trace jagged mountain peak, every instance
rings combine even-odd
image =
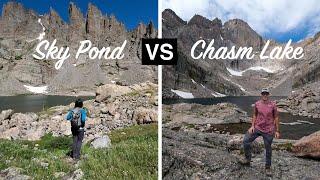
[[[241,19],[235,18],[236,19],[231,19],[225,22],[225,26],[227,24],[239,25],[243,25],[251,27],[248,25],[248,23]]]
[[[212,22],[215,26],[216,25],[221,28],[222,26],[222,21],[218,18],[217,17],[213,19]]]
[[[83,19],[84,17],[80,9],[81,8],[79,8],[74,4],[76,3],[70,2],[69,5],[69,18],[71,23],[72,23],[76,20],[79,19]]]
[[[189,20],[188,25],[196,25],[203,28],[210,28],[214,25],[213,22],[208,19],[207,18],[197,14],[195,15]]]
[[[224,23],[223,28],[224,26],[224,35],[229,39],[236,44],[240,46],[248,46],[252,47],[257,50],[261,50],[263,46],[264,42],[262,37],[255,31],[250,27],[248,23],[240,19],[231,19]]]
[[[136,38],[137,37],[139,38],[144,37],[150,37],[148,38],[152,37],[155,38],[156,36],[156,29],[155,29],[152,21],[151,21],[147,24],[142,23],[144,22],[140,22],[133,32],[134,32]]]
[[[162,19],[163,21],[167,21],[167,23],[170,23],[172,27],[176,27],[184,25],[188,24],[187,23],[187,22],[181,19],[173,10],[169,9],[165,9],[162,13]]]
[[[56,11],[51,7],[50,6],[49,15],[51,22],[54,20],[59,23],[64,23],[64,22],[60,16],[57,11]]]
[[[21,3],[13,1],[10,1],[3,5],[2,14],[2,18],[4,19],[17,21],[21,21],[28,16],[36,16],[36,14],[33,10],[24,8],[24,7]]]
[[[88,4],[88,13],[87,11],[88,15],[92,13],[93,15],[95,13],[101,16],[102,16],[102,14],[99,8],[96,7],[98,6],[96,6],[90,2]]]

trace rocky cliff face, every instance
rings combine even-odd
[[[228,60],[211,60],[207,59],[203,60],[194,60],[190,55],[190,51],[193,44],[200,39],[203,39],[207,44],[213,39],[215,40],[214,47],[217,48],[224,46],[229,47],[234,46],[252,45],[256,50],[260,50],[264,43],[261,36],[260,36],[250,28],[248,24],[238,19],[229,21],[224,24],[217,18],[213,20],[208,19],[199,15],[192,17],[188,23],[179,18],[172,10],[168,9],[162,12],[163,20],[163,37],[169,37],[178,38],[178,50],[179,58],[177,66],[165,66],[163,73],[165,98],[173,95],[170,92],[171,89],[179,89],[183,91],[190,92],[196,97],[212,97],[222,95],[242,95],[246,94],[241,85],[237,81],[229,77],[229,73],[225,69],[236,63]],[[199,48],[195,50],[199,53]],[[242,65],[246,67],[250,65]]]
[[[128,31],[124,25],[116,19],[113,15],[109,16],[103,14],[97,7],[92,4],[88,4],[88,12],[84,15],[78,7],[73,3],[69,3],[69,23],[63,21],[57,12],[53,9],[41,16],[32,10],[24,8],[21,3],[9,2],[4,5],[0,22],[0,86],[0,95],[9,95],[29,93],[23,85],[36,86],[48,86],[48,92],[51,94],[65,94],[76,93],[80,91],[89,91],[93,92],[97,85],[113,82],[125,85],[148,81],[156,82],[157,78],[156,67],[146,66],[141,66],[141,38],[155,38],[157,33],[152,23],[148,25],[139,24],[133,31]],[[55,60],[37,60],[32,57],[36,46],[40,39],[45,39],[51,42],[57,38],[57,46],[62,47],[70,46],[70,56],[64,63],[63,67],[59,70],[54,69]],[[87,55],[82,55],[77,59],[74,58],[81,41],[90,39],[94,46],[99,48],[106,47],[113,47],[121,46],[124,40],[128,41],[124,51],[125,57],[120,60],[110,60],[100,59],[90,60]]]
[[[257,33],[245,22],[239,19],[228,20],[224,25],[224,31],[225,37],[231,41],[232,42],[239,46],[248,47],[252,47],[256,50],[261,50],[264,44],[262,37]]]
[[[217,97],[227,95],[259,95],[261,88],[266,87],[270,88],[273,95],[280,96],[286,96],[290,94],[292,89],[304,87],[307,83],[318,83],[320,75],[319,72],[320,63],[318,55],[320,49],[318,45],[320,40],[319,34],[312,38],[299,43],[293,43],[293,46],[300,46],[304,47],[305,58],[299,60],[277,59],[272,60],[270,59],[263,60],[259,59],[259,55],[266,41],[245,22],[239,19],[233,19],[223,23],[217,18],[210,20],[197,14],[186,23],[171,10],[168,9],[163,11],[163,37],[174,38],[178,38],[178,55],[179,53],[178,65],[174,66],[165,66],[163,72],[163,76],[164,98],[177,97],[171,90],[172,89],[190,93],[195,97]],[[231,46],[240,47],[253,47],[253,50],[256,55],[252,60],[245,59],[229,60],[214,60],[204,59],[194,60],[190,55],[190,50],[194,43],[200,39],[204,40],[208,46],[210,40],[214,39],[214,48],[225,47],[231,48]],[[267,54],[275,46],[279,46],[284,47],[285,45],[271,40]],[[199,53],[199,48],[194,52]]]
[[[295,67],[294,80],[293,84],[294,88],[300,88],[310,83],[316,83],[320,81],[320,50],[319,46],[320,42],[320,32],[318,32],[313,38],[309,38],[300,43],[303,47],[305,52],[305,57],[301,60],[297,61],[294,65]]]

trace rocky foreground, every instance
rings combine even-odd
[[[157,85],[149,82],[127,86],[122,86],[114,84],[107,84],[99,87],[96,91],[96,98],[88,101],[84,101],[84,106],[88,111],[88,118],[86,122],[86,131],[84,141],[87,142],[97,138],[102,138],[109,132],[114,129],[118,129],[136,124],[143,124],[157,122]],[[33,141],[38,140],[46,134],[51,133],[55,136],[71,135],[70,122],[65,120],[65,116],[70,109],[74,107],[73,103],[66,106],[58,106],[52,107],[44,111],[37,113],[30,112],[28,113],[16,113],[12,110],[5,110],[0,113],[0,138],[5,139],[14,139],[31,140]]]
[[[264,149],[262,138],[258,138],[253,144],[253,149],[254,155],[251,167],[243,167],[237,161],[243,156],[242,143],[244,134],[236,134],[222,133],[219,131],[206,131],[212,126],[220,123],[225,124],[229,122],[239,123],[248,118],[245,113],[235,106],[227,103],[222,103],[215,105],[182,104],[168,105],[164,106],[164,114],[165,122],[163,130],[163,178],[166,179],[268,179],[264,171]],[[320,164],[316,159],[319,159],[319,139],[320,141],[319,131],[299,140],[275,139],[273,145],[273,156],[272,163],[273,179],[320,179],[320,174],[319,170]],[[202,111],[210,113],[202,115]],[[183,112],[186,117],[181,116]],[[311,159],[301,157],[311,157]]]
[[[123,86],[115,84],[108,84],[97,87],[95,99],[89,100],[84,102],[84,106],[88,112],[88,117],[86,123],[86,130],[84,139],[85,143],[90,143],[90,147],[83,146],[81,161],[75,162],[66,155],[69,150],[72,139],[66,136],[71,134],[70,127],[70,123],[64,119],[69,109],[75,106],[72,104],[65,106],[56,106],[38,113],[15,113],[11,109],[2,111],[0,115],[0,158],[1,162],[0,179],[17,179],[21,180],[34,179],[66,179],[70,180],[91,179],[97,179],[97,177],[105,179],[118,179],[126,176],[135,179],[149,179],[156,176],[156,151],[157,135],[156,126],[132,126],[136,125],[153,123],[157,122],[157,85],[149,82],[127,86]],[[137,173],[136,168],[140,169],[146,167],[141,173]],[[113,142],[111,147],[111,138]]]

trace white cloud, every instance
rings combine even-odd
[[[260,34],[277,33],[285,33],[292,30],[301,28],[302,29],[307,29],[307,34],[312,35],[320,30],[320,7],[319,0],[259,0],[182,0],[163,0],[162,8],[169,8],[176,12],[179,16],[185,20],[189,20],[194,14],[199,14],[210,19],[217,17],[225,21],[236,18],[242,19],[247,22],[255,30]]]

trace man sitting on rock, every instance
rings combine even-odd
[[[280,137],[279,124],[279,119],[276,104],[269,100],[269,90],[265,87],[261,92],[261,99],[255,103],[254,111],[253,115],[252,124],[245,136],[243,142],[244,147],[245,159],[241,161],[242,164],[250,166],[251,158],[251,143],[258,137],[262,135],[263,139],[266,152],[266,160],[265,169],[268,176],[272,176],[271,167],[271,162],[272,150],[271,146],[273,139],[273,137],[278,138]]]
[[[72,154],[72,158],[76,160],[79,160],[80,158],[80,154],[82,143],[82,141],[84,137],[84,129],[86,118],[86,111],[83,107],[83,102],[80,98],[75,101],[75,105],[73,109],[68,112],[66,119],[69,121],[71,121],[71,130],[73,137]]]

